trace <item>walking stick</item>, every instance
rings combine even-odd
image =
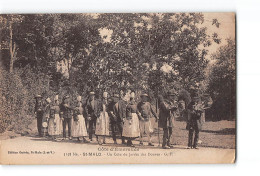
[[[158,125],[157,128],[158,126],[158,133],[157,131],[158,135],[158,140],[159,144],[158,147],[160,147],[160,136],[159,131],[160,133],[159,124],[159,120],[157,121]],[[158,97],[156,100],[156,112],[158,115]]]
[[[158,122],[158,139],[159,143],[158,147],[160,147],[160,138],[159,131],[160,133],[159,124],[159,120]]]

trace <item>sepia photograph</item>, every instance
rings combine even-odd
[[[0,165],[69,164],[231,164],[236,162],[237,107],[236,88],[236,12],[207,12],[179,13],[59,13],[25,14],[0,14]]]

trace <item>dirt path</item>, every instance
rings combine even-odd
[[[79,143],[75,141],[62,141],[58,142],[49,140],[45,138],[40,138],[31,136],[25,136],[12,139],[2,140],[0,144],[1,148],[0,159],[3,164],[21,164],[25,163],[30,164],[80,164],[111,163],[176,163],[230,163],[234,161],[235,155],[235,149],[206,148],[202,147],[198,150],[194,149],[186,149],[186,146],[179,145],[175,145],[173,149],[165,149],[159,148],[157,143],[154,147],[143,146],[134,148],[123,146],[119,144],[117,145],[112,144],[112,139],[109,138],[106,145],[100,146],[95,143]],[[138,140],[133,142],[137,144]]]

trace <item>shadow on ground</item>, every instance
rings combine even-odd
[[[217,135],[235,135],[236,133],[236,129],[234,128],[224,128],[226,129],[218,130],[219,131],[211,130],[202,130],[201,132],[209,133],[213,133]]]

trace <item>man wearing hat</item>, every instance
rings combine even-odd
[[[189,130],[188,144],[188,148],[192,148],[197,149],[197,147],[199,136],[199,131],[201,130],[202,124],[202,118],[203,108],[199,102],[200,102],[200,98],[197,94],[192,96],[192,100],[190,104],[188,106],[188,116],[186,129]],[[193,139],[193,135],[195,131],[194,140]]]
[[[35,98],[36,100],[34,113],[36,114],[37,122],[37,127],[39,136],[42,136],[42,122],[44,110],[44,108],[42,100],[42,96],[40,95],[36,95]]]
[[[123,119],[125,118],[126,114],[126,104],[124,100],[120,99],[120,98],[119,94],[114,94],[113,99],[111,103],[108,108],[108,112],[111,120],[112,138],[113,137],[114,144],[117,144],[116,137],[116,127],[117,127],[120,134],[122,140],[122,144],[125,144],[125,140],[123,136],[122,137],[123,125]]]
[[[99,101],[95,99],[95,92],[93,91],[92,90],[89,94],[89,98],[86,102],[84,109],[88,120],[89,126],[89,138],[91,142],[92,140],[92,135],[95,134],[94,130],[96,127],[96,122],[97,116],[98,118],[100,114],[99,107]]]
[[[69,140],[72,140],[71,133],[71,126],[72,114],[73,108],[70,106],[69,97],[68,95],[64,97],[62,102],[60,106],[60,109],[63,121],[63,139],[66,139],[66,128],[68,125],[68,132]]]
[[[150,103],[148,102],[148,98],[149,98],[148,94],[144,93],[142,94],[141,95],[141,102],[138,103],[137,108],[141,115],[140,120],[140,145],[143,145],[143,138],[144,132],[148,137],[148,145],[150,146],[154,146],[152,143],[151,136],[151,132],[152,134],[153,130],[151,123],[150,118],[155,117],[156,121],[158,119],[156,114],[153,110]]]
[[[172,148],[171,144],[172,130],[174,126],[175,117],[176,111],[178,108],[177,98],[177,94],[175,90],[171,90],[167,93],[167,97],[161,101],[160,100],[159,109],[160,109],[159,116],[159,126],[161,129],[162,127],[164,132],[163,135],[163,141],[162,146],[165,150],[166,149]]]

